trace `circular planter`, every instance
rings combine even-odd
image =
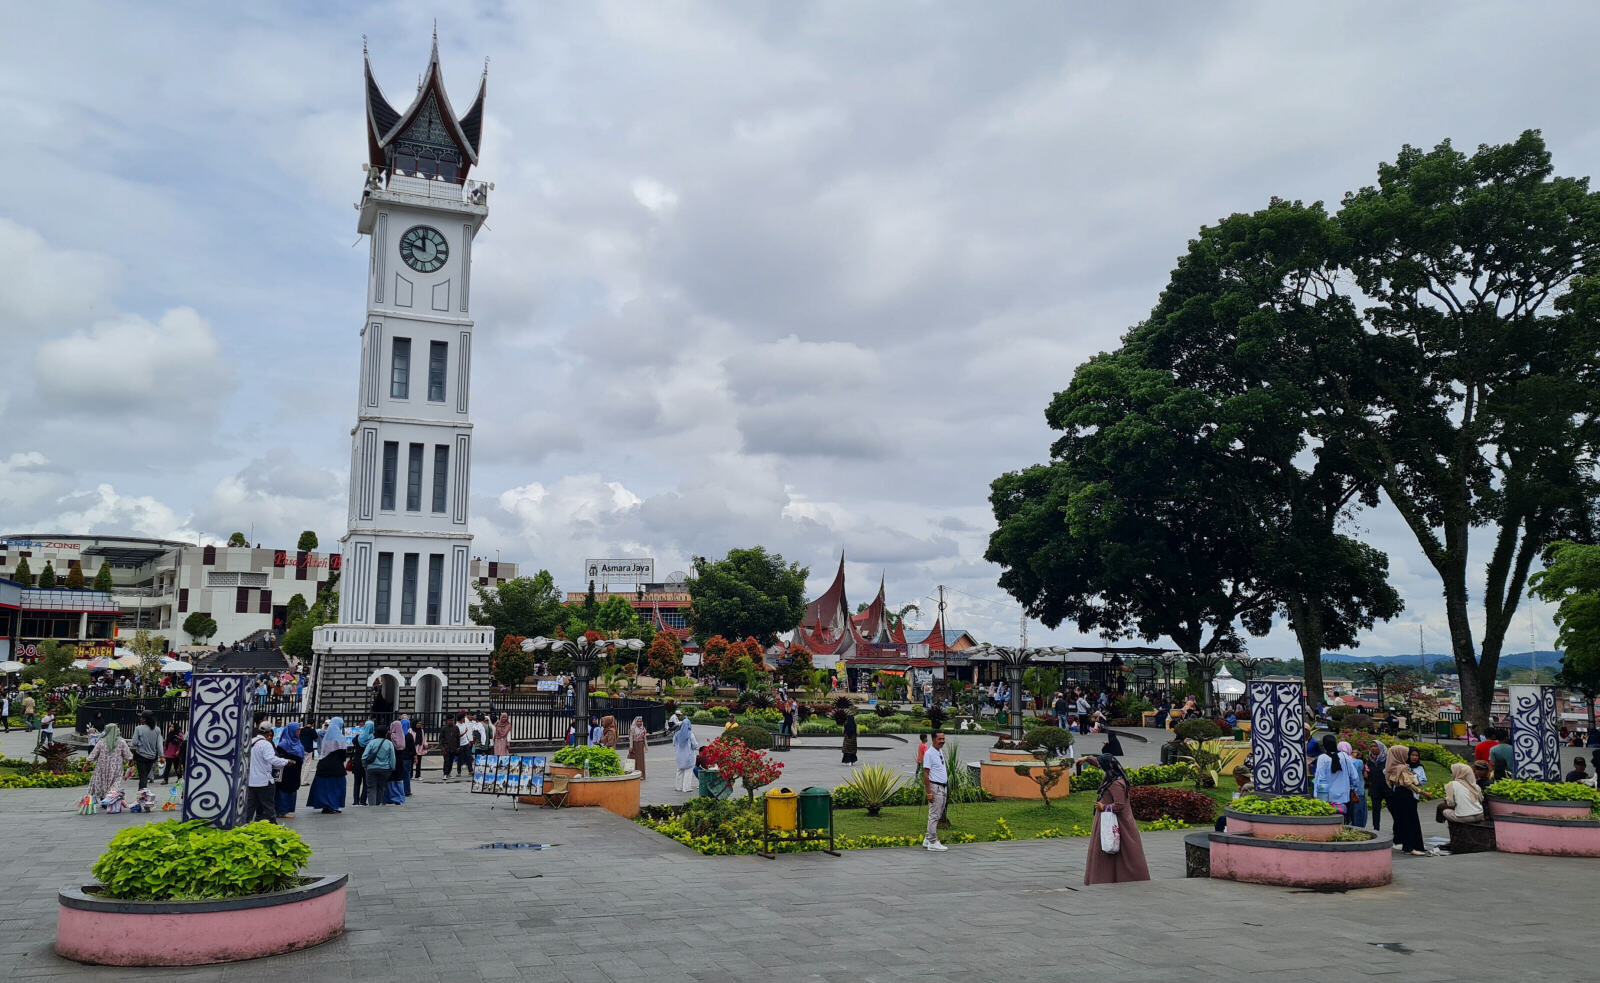
[[[999,799],[1042,800],[1038,784],[1030,778],[1016,773],[1016,765],[1024,765],[1030,771],[1045,766],[1030,755],[1026,760],[1010,761],[980,761],[979,778],[981,787]],[[1070,789],[1071,771],[1069,765],[1049,796],[1052,802],[1066,800]]]
[[[569,794],[565,805],[575,807],[600,807],[628,819],[636,818],[640,809],[640,791],[644,776],[635,770],[622,775],[584,778],[570,769],[552,766],[550,770],[552,774],[570,774],[568,786]],[[525,804],[543,805],[544,796],[522,796],[518,799]]]
[[[1370,840],[1357,842],[1315,842],[1278,840],[1255,836],[1213,832],[1208,835],[1210,843],[1209,864],[1210,877],[1244,882],[1316,889],[1342,889],[1382,886],[1392,882],[1393,837],[1381,833]]]
[[[1303,837],[1309,841],[1330,841],[1344,826],[1344,815],[1336,814],[1329,816],[1279,816],[1242,813],[1226,807],[1226,830],[1231,834],[1265,837],[1288,835]]]
[[[1524,854],[1577,857],[1600,857],[1600,821],[1585,819],[1550,818],[1529,816],[1503,815],[1495,820],[1495,843],[1497,851]]]
[[[1499,796],[1486,794],[1484,798],[1488,814],[1496,820],[1510,816],[1526,816],[1542,818],[1585,820],[1591,816],[1591,804],[1584,801],[1562,800],[1549,800],[1529,802],[1516,801]]]
[[[185,966],[237,961],[307,949],[337,937],[344,931],[348,874],[309,877],[301,886],[284,891],[225,900],[147,902],[102,898],[96,885],[61,888],[59,896],[56,954],[83,963],[124,966]]]

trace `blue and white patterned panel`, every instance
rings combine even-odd
[[[1296,682],[1252,681],[1249,685],[1251,726],[1251,752],[1252,780],[1256,792],[1290,795],[1303,794],[1306,788],[1304,685]]]
[[[242,819],[245,805],[243,789],[247,775],[247,763],[244,753],[252,720],[250,705],[252,677],[248,674],[220,673],[195,674],[192,678],[184,779],[182,814],[184,820],[199,819],[221,828],[232,828]]]
[[[1515,779],[1556,782],[1562,780],[1559,733],[1559,720],[1555,689],[1552,685],[1509,685],[1513,755],[1512,775]]]

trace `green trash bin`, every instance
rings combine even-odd
[[[768,829],[782,831],[795,831],[797,822],[797,794],[792,789],[782,788],[765,793],[764,799]]]
[[[1448,738],[1452,737],[1452,722],[1445,720],[1440,720],[1436,722],[1436,733],[1439,738]]]
[[[808,787],[799,792],[799,827],[804,830],[825,830],[830,827],[831,793],[826,787]]]
[[[701,768],[699,775],[699,794],[700,798],[718,799],[727,798],[731,792],[731,783],[723,781],[717,769]]]

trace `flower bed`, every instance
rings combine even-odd
[[[295,831],[270,823],[255,823],[232,830],[216,830],[199,821],[169,822],[128,826],[117,833],[91,871],[102,883],[60,890],[56,952],[69,959],[104,965],[197,965],[248,959],[307,948],[340,935],[344,927],[346,875],[305,877],[300,874],[311,852]]]
[[[1600,791],[1580,783],[1554,783],[1524,780],[1502,779],[1490,785],[1485,794],[1485,804],[1490,817],[1496,820],[1513,816],[1526,816],[1553,819],[1587,820],[1593,818],[1595,810],[1600,807]]]
[[[1230,802],[1225,810],[1227,831],[1231,834],[1267,837],[1297,836],[1309,841],[1331,842],[1343,827],[1344,816],[1326,802],[1297,796],[1282,796],[1266,799],[1250,795]]]

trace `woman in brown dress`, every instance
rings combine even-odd
[[[602,735],[601,742],[602,746],[615,750],[619,742],[619,731],[618,724],[614,716],[607,715],[601,718]]]
[[[636,716],[631,724],[630,732],[629,755],[633,763],[633,767],[643,777],[645,773],[645,756],[647,747],[648,735],[642,716]]]
[[[1093,829],[1090,835],[1084,882],[1088,885],[1150,880],[1150,876],[1137,825],[1129,800],[1131,784],[1120,762],[1113,755],[1103,754],[1092,759],[1105,775],[1099,788]],[[1116,853],[1106,853],[1101,849],[1100,830],[1107,810],[1116,816],[1120,832],[1120,850]]]

